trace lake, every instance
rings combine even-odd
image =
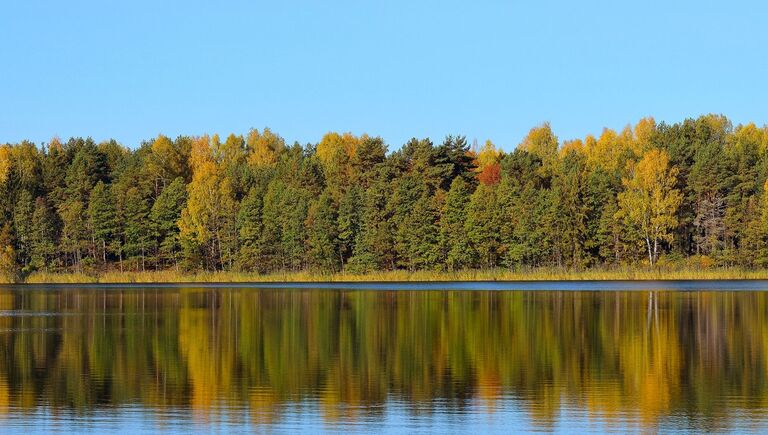
[[[638,282],[613,282],[249,284],[177,285],[34,285],[0,286],[0,426],[3,432],[206,432],[210,431],[329,432],[486,432],[535,431],[588,432],[700,431],[767,432],[768,423],[768,281],[694,281]]]

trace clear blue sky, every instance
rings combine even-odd
[[[649,1],[638,2],[470,1],[218,1],[24,1],[4,1],[0,7],[0,142],[46,141],[51,137],[92,136],[96,141],[112,137],[129,147],[158,134],[246,133],[250,127],[271,127],[289,141],[316,142],[328,130],[381,135],[394,150],[412,136],[440,139],[447,134],[463,134],[482,141],[488,138],[508,150],[513,148],[532,126],[548,120],[561,140],[599,132],[605,126],[618,129],[647,115],[672,122],[709,112],[722,113],[737,122],[768,123],[768,7],[765,2]]]

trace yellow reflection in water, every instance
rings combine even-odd
[[[757,412],[768,404],[768,305],[765,293],[587,292],[374,292],[196,289],[153,291],[100,291],[28,292],[0,291],[0,356],[0,415],[12,406],[29,409],[42,405],[89,410],[99,405],[138,403],[156,409],[190,408],[196,418],[205,421],[225,406],[247,407],[252,423],[274,423],[289,405],[316,403],[324,421],[333,423],[380,417],[387,402],[395,399],[422,413],[443,406],[461,408],[474,405],[491,414],[514,399],[537,425],[551,429],[567,407],[581,409],[593,419],[615,427],[625,419],[636,419],[643,428],[655,429],[667,416],[685,414],[702,419],[710,430],[726,427],[730,410]]]

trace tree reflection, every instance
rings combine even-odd
[[[40,405],[85,412],[101,406],[138,403],[151,408],[191,408],[195,418],[205,420],[225,406],[247,407],[254,423],[268,423],[280,418],[286,407],[316,403],[327,422],[380,417],[389,400],[403,401],[416,413],[478,406],[490,412],[512,397],[527,410],[533,421],[546,427],[556,423],[564,406],[586,410],[592,417],[614,422],[631,417],[650,429],[669,416],[688,416],[710,429],[727,427],[729,410],[757,412],[768,403],[768,339],[766,293],[594,292],[374,292],[223,289],[144,290],[0,291],[0,417],[11,408],[31,410]]]

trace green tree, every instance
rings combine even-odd
[[[552,185],[552,204],[548,211],[549,217],[548,221],[552,222],[552,238],[554,246],[555,263],[560,266],[566,266],[578,268],[584,267],[588,261],[586,257],[585,246],[588,235],[586,223],[588,209],[585,198],[587,192],[586,183],[586,158],[581,154],[574,151],[568,151],[561,159],[556,169]]]
[[[359,231],[355,243],[353,254],[348,263],[350,272],[359,273],[377,270],[386,270],[394,268],[395,258],[393,243],[393,237],[386,209],[389,195],[387,191],[388,185],[381,180],[376,180],[365,192],[362,199],[362,211]]]
[[[136,269],[146,270],[146,259],[152,244],[152,235],[149,218],[150,208],[146,193],[141,192],[138,188],[134,187],[127,190],[124,200],[122,212],[123,224],[123,233],[124,245],[123,249],[126,255],[126,259],[135,261]]]
[[[5,282],[15,282],[17,272],[16,257],[16,253],[13,244],[10,222],[6,222],[0,229],[0,277],[2,277]]]
[[[307,253],[310,267],[323,271],[338,271],[341,263],[341,255],[339,249],[339,243],[337,226],[338,214],[334,206],[332,198],[328,192],[323,192],[317,200],[313,202],[309,209],[306,222],[307,230]]]
[[[480,184],[471,196],[467,209],[467,219],[465,223],[465,227],[473,252],[477,254],[477,266],[486,269],[496,267],[499,263],[499,259],[503,255],[501,235],[501,217],[499,204],[497,196],[497,186],[492,186]]]
[[[15,230],[16,241],[18,248],[16,251],[16,259],[21,261],[22,266],[26,269],[31,260],[33,246],[33,234],[32,225],[34,209],[34,202],[31,194],[27,190],[23,190],[18,194],[13,214],[13,226]]]
[[[261,243],[263,230],[262,219],[262,197],[259,191],[255,188],[251,188],[248,194],[241,202],[237,221],[238,221],[239,251],[237,263],[238,269],[248,271],[257,271],[264,272],[263,262],[264,250]]]
[[[518,148],[502,160],[502,180],[497,187],[499,210],[501,217],[500,234],[503,245],[503,264],[508,267],[531,266],[541,266],[551,251],[551,242],[548,238],[552,233],[552,229],[544,225],[546,219],[551,216],[551,192],[548,188],[552,182],[542,169],[542,161],[538,156]]]
[[[186,186],[182,177],[176,177],[161,193],[152,206],[149,216],[154,233],[154,237],[158,253],[157,263],[161,266],[172,264],[178,269],[181,246],[179,235],[178,221],[185,206],[187,197]]]
[[[274,180],[268,187],[263,200],[263,209],[262,213],[263,229],[260,243],[263,248],[264,266],[266,270],[297,270],[303,266],[305,258],[304,252],[306,235],[305,222],[307,215],[307,202],[306,195],[302,190],[286,184],[280,180]]]
[[[358,236],[360,230],[361,210],[361,198],[362,196],[360,187],[353,185],[344,194],[340,201],[338,209],[338,226],[339,254],[344,266],[354,251],[355,242]]]
[[[85,207],[82,201],[81,201],[74,196],[64,201],[59,207],[58,213],[62,223],[61,238],[61,247],[63,251],[64,259],[64,265],[72,265],[77,271],[81,271],[81,262],[83,258],[83,250],[87,247],[88,241],[87,217],[85,211]]]
[[[30,265],[36,270],[45,269],[55,265],[55,257],[58,252],[57,239],[57,229],[58,225],[55,215],[44,198],[38,197],[35,202],[35,206],[31,221],[31,244],[32,248]]]
[[[458,270],[471,267],[473,258],[470,243],[465,226],[467,219],[467,208],[470,197],[470,190],[463,178],[457,177],[452,182],[444,203],[440,221],[440,238],[443,249],[443,256],[446,267],[450,270]]]
[[[89,220],[92,233],[92,237],[101,255],[102,264],[106,266],[108,253],[113,254],[120,254],[120,241],[121,237],[116,205],[116,200],[111,191],[110,187],[99,180],[90,193],[90,199],[88,209]]]

